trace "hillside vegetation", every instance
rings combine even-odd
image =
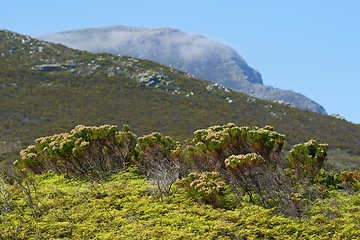
[[[6,164],[16,159],[20,150],[33,142],[36,138],[62,132],[67,132],[77,125],[130,124],[137,136],[157,131],[179,140],[190,139],[195,130],[213,125],[233,122],[238,125],[259,126],[272,125],[278,131],[288,136],[285,149],[289,149],[295,144],[312,139],[323,142],[327,142],[333,151],[340,149],[340,155],[352,160],[352,167],[359,163],[357,157],[360,153],[360,126],[323,115],[253,98],[241,93],[234,92],[222,86],[205,81],[183,72],[150,61],[108,54],[95,54],[70,49],[63,46],[37,40],[2,29],[0,33],[0,144],[1,162]],[[333,168],[340,161],[334,160]]]
[[[221,239],[356,239],[360,234],[360,199],[358,194],[360,189],[360,174],[355,172],[328,173],[321,169],[326,158],[328,145],[313,140],[298,144],[285,156],[282,149],[287,138],[270,127],[239,127],[229,122],[229,124],[196,130],[191,141],[180,142],[156,132],[139,137],[132,133],[126,124],[121,130],[115,125],[91,126],[78,125],[70,131],[36,139],[35,145],[31,145],[21,151],[21,158],[14,163],[18,171],[0,171],[0,214],[0,239]]]

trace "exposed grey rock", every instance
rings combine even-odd
[[[216,83],[209,85],[205,88],[210,91],[217,89],[220,90],[227,92],[229,92],[229,90],[225,87],[217,83]]]
[[[342,121],[346,119],[342,116],[338,114],[331,114],[330,116],[335,118],[339,120],[343,120]]]
[[[189,97],[188,98],[195,95],[193,94],[195,93],[191,92],[187,94],[186,93],[185,97]]]
[[[159,83],[161,83],[163,85],[169,85],[172,83],[168,75],[162,74],[162,70],[156,71],[149,71],[151,70],[144,72],[130,76],[130,77],[135,78],[138,82],[143,83],[149,86],[155,86]]]
[[[139,77],[138,81],[142,83],[144,83],[150,86],[154,86],[158,83],[160,82],[160,81],[156,74],[152,74],[154,75],[143,75],[139,76]]]
[[[292,103],[283,101],[284,100],[275,100],[274,102],[285,105],[290,107],[294,107],[296,106]]]
[[[113,27],[93,28],[62,32],[40,37],[40,39],[57,43],[60,43],[72,48],[98,53],[105,52],[116,54],[126,55],[155,61],[189,73],[206,80],[214,82],[231,89],[262,99],[288,102],[293,104],[299,108],[325,114],[327,113],[322,106],[311,100],[301,94],[291,91],[274,88],[270,86],[264,86],[260,73],[254,69],[248,66],[244,59],[232,48],[199,35],[192,35],[175,29],[167,28],[151,29],[120,26],[111,26]]]
[[[52,71],[57,69],[61,66],[58,64],[46,64],[44,65],[38,65],[32,68],[33,70],[38,71]]]

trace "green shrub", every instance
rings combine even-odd
[[[201,129],[194,132],[194,141],[199,147],[203,147],[210,150],[222,151],[224,153],[230,154],[231,151],[234,154],[244,154],[254,152],[259,154],[266,158],[273,152],[280,152],[284,144],[285,136],[274,131],[272,127],[268,126],[263,128],[253,127],[252,129],[248,127],[239,127],[232,123],[226,124],[228,125],[210,127],[206,129]]]
[[[255,153],[249,153],[245,155],[233,155],[226,159],[225,162],[227,168],[230,173],[230,184],[237,188],[241,188],[249,197],[250,202],[260,204],[267,208],[273,207],[279,204],[289,204],[289,195],[291,191],[291,187],[282,182],[280,176],[281,172],[274,171],[267,168],[265,159],[261,156]]]
[[[40,138],[36,139],[36,145],[32,145],[21,151],[21,160],[15,163],[20,169],[27,168],[36,173],[41,173],[47,170],[52,170],[60,174],[67,173],[72,176],[85,175],[91,172],[101,171],[106,172],[117,171],[126,167],[133,159],[137,157],[136,146],[136,136],[128,130],[128,126],[124,126],[124,131],[119,131],[117,126],[104,125],[99,127],[87,127],[83,125],[78,125],[68,133],[56,134],[52,136]]]
[[[168,136],[163,136],[161,133],[155,132],[152,133],[138,138],[138,142],[139,146],[141,149],[150,148],[156,146],[156,145],[161,146],[162,150],[166,151],[168,155],[170,152],[176,148],[177,144],[177,142],[170,137]]]
[[[328,144],[318,144],[315,140],[311,140],[306,143],[299,144],[294,146],[294,147],[290,152],[288,157],[289,159],[289,164],[290,168],[294,169],[295,173],[298,178],[313,178],[317,176],[319,172],[322,167],[325,160],[326,160],[327,154]]]
[[[195,145],[186,154],[192,156],[191,163],[192,168],[200,172],[219,172],[223,180],[235,188],[243,190],[235,193],[242,195],[244,192],[249,195],[251,203],[259,203],[267,207],[271,207],[280,201],[284,201],[289,202],[288,197],[291,191],[281,183],[280,176],[286,163],[281,157],[281,151],[284,145],[285,140],[285,136],[274,131],[273,127],[267,126],[263,128],[255,127],[237,127],[233,122],[222,126],[215,126],[195,131],[193,141]]]
[[[350,188],[356,191],[360,190],[360,173],[356,172],[347,171],[343,171],[338,174],[337,173],[336,180],[339,180],[337,181],[341,182],[342,186],[346,188]]]
[[[179,143],[170,137],[154,132],[154,133],[140,137],[138,139],[140,154],[139,161],[137,162],[139,171],[155,184],[160,194],[160,198],[163,199],[163,196],[167,196],[170,195],[171,188],[178,178],[180,178],[186,173],[187,169],[182,160],[181,155],[178,151]]]
[[[219,194],[224,187],[225,183],[221,178],[219,172],[208,172],[198,173],[192,172],[187,177],[180,180],[179,183],[187,189],[189,197],[197,200],[202,203],[207,203],[215,205],[219,205]]]
[[[237,127],[234,123],[230,123],[222,126],[215,126],[195,131],[193,141],[195,145],[194,149],[198,153],[194,165],[199,168],[198,171],[219,171],[223,176],[226,171],[224,160],[232,155],[238,155],[252,153],[260,154],[266,161],[266,166],[270,168],[275,169],[281,162],[279,159],[279,153],[281,152],[285,139],[284,135],[275,132],[272,127],[268,126],[261,128],[255,127],[251,128],[247,127]]]

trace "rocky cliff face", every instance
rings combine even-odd
[[[199,35],[192,35],[175,29],[167,28],[152,29],[117,26],[112,27],[94,28],[62,32],[39,37],[39,39],[62,44],[75,49],[85,50],[96,53],[106,52],[116,54],[126,55],[155,61],[192,74],[196,76],[222,85],[232,89],[261,99],[279,101],[288,104],[292,104],[296,107],[315,112],[326,114],[324,108],[301,94],[286,90],[278,89],[268,86],[264,86],[260,73],[254,69],[248,66],[244,59],[232,48]]]

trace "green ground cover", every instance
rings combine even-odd
[[[359,195],[348,194],[340,190],[332,190],[327,198],[316,202],[309,208],[306,218],[298,220],[291,219],[275,213],[271,210],[250,203],[245,199],[236,203],[236,207],[230,209],[214,208],[210,205],[200,204],[193,200],[188,198],[184,189],[179,189],[161,201],[153,186],[142,176],[132,171],[118,173],[106,181],[96,182],[83,181],[71,179],[64,175],[56,175],[52,173],[29,177],[34,179],[35,192],[31,185],[31,194],[34,206],[37,210],[36,214],[32,211],[28,201],[25,201],[22,191],[18,186],[12,186],[14,191],[13,200],[14,211],[5,215],[1,214],[1,239],[357,239],[360,235],[360,200]]]

